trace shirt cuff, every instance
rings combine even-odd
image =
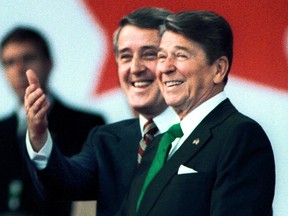
[[[52,145],[53,147],[52,140],[51,136],[48,130],[48,135],[47,140],[45,144],[41,149],[39,152],[35,152],[32,147],[32,145],[29,138],[28,130],[27,129],[26,136],[26,146],[28,154],[33,164],[38,170],[42,170],[46,168],[48,161],[52,151]]]

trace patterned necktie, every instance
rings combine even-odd
[[[137,211],[139,207],[142,199],[147,188],[149,184],[165,163],[171,144],[177,137],[182,137],[183,133],[181,128],[180,123],[171,126],[168,130],[163,136],[160,141],[156,154],[147,174],[137,202]]]
[[[144,128],[144,135],[143,137],[140,141],[140,143],[138,151],[138,164],[140,164],[142,159],[142,157],[148,145],[154,137],[154,135],[158,132],[158,128],[157,127],[153,121],[153,119],[150,119],[145,123]]]

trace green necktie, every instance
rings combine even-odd
[[[137,203],[137,211],[139,207],[142,199],[147,188],[149,184],[165,163],[168,154],[168,150],[172,142],[178,137],[182,137],[183,133],[181,128],[180,123],[171,126],[161,139],[156,154],[147,174],[140,194]]]

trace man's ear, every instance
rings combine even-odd
[[[219,84],[219,83],[223,82],[224,79],[228,71],[229,66],[229,62],[227,57],[226,56],[222,56],[216,60],[214,64],[215,64],[216,68],[215,69],[213,80],[215,84]]]

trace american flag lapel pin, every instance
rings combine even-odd
[[[200,143],[200,139],[198,138],[193,140],[192,144],[197,145]]]

